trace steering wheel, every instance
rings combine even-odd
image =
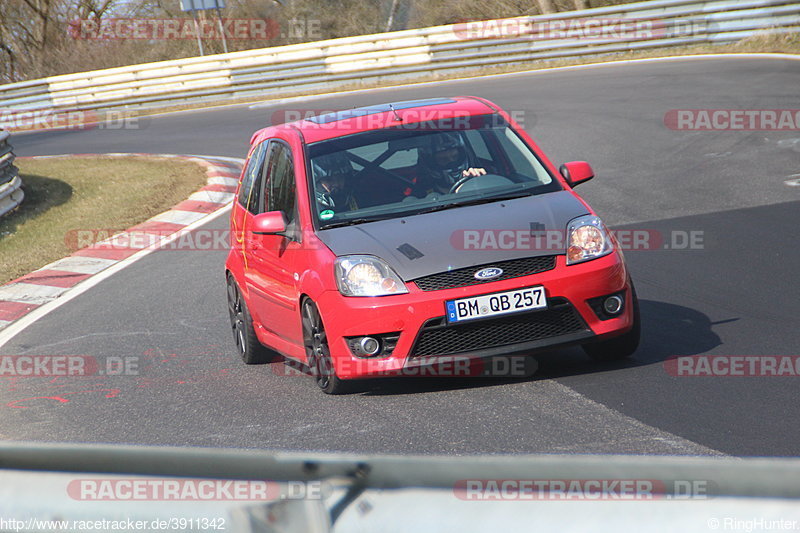
[[[467,182],[475,178],[484,176],[480,174],[474,175],[470,174],[461,178],[454,183],[449,190],[448,194],[452,194],[456,192],[459,188]]]

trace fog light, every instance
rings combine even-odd
[[[621,310],[623,305],[623,301],[621,297],[617,295],[613,295],[603,300],[603,310],[610,315],[614,315],[618,314]]]
[[[376,339],[372,337],[363,337],[359,342],[360,351],[362,351],[364,355],[373,355],[377,354],[380,350],[380,342]]]
[[[400,332],[392,332],[390,333],[385,333],[362,336],[350,337],[344,337],[350,351],[353,355],[360,358],[383,357],[391,356],[399,340]]]

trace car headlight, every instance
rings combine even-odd
[[[338,288],[341,293],[346,296],[381,296],[407,293],[408,291],[404,283],[389,265],[378,257],[366,255],[352,255],[337,258],[335,262],[335,275]]]
[[[592,215],[585,215],[572,220],[568,226],[568,241],[566,253],[566,264],[570,265],[598,258],[613,252],[613,246],[608,231],[600,218]]]

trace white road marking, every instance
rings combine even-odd
[[[82,294],[126,267],[157,250],[161,247],[174,241],[187,231],[191,231],[211,221],[218,217],[229,213],[230,206],[225,207],[209,214],[202,214],[203,218],[196,221],[179,231],[167,237],[155,245],[140,251],[116,263],[98,274],[87,279],[69,290],[60,297],[45,304],[32,311],[14,322],[0,332],[0,348],[22,331],[37,320]]]
[[[211,177],[208,181],[209,184],[216,184],[235,187],[238,185],[238,178],[218,177]]]
[[[231,201],[232,201],[234,194],[229,192],[209,191],[197,191],[189,196],[188,200],[196,201],[226,204]]]
[[[159,234],[149,234],[145,232],[128,232],[126,231],[107,239],[97,243],[97,248],[105,248],[109,247],[115,249],[144,249],[160,239]],[[136,235],[132,237],[132,233]]]
[[[221,156],[206,156],[191,154],[187,154],[188,157],[195,157],[203,159],[207,161],[217,161],[222,162],[233,163],[237,165],[243,165],[246,159],[240,158]],[[237,105],[242,105],[241,103]],[[227,170],[226,168],[222,170]],[[235,173],[238,174],[238,172]]]
[[[4,300],[41,305],[37,309],[14,321],[0,320],[0,347],[39,318],[67,302],[138,259],[163,246],[172,242],[193,229],[225,213],[230,209],[230,205],[222,206],[212,213],[204,213],[175,210],[168,211],[148,220],[175,223],[186,226],[171,235],[156,242],[125,259],[121,260],[76,256],[71,256],[57,260],[37,270],[57,270],[94,275],[72,287],[57,287],[27,283],[15,283],[0,287],[0,300]],[[120,157],[131,156],[143,156],[173,158],[193,158],[209,171],[227,172],[231,169],[213,166],[214,161],[237,165],[244,165],[244,159],[220,156],[180,156],[166,154],[114,153],[101,155]],[[210,197],[232,199],[233,194],[207,191],[203,201]],[[71,157],[71,153],[45,156],[32,156],[37,159]],[[232,180],[235,186],[239,181],[231,178],[209,178],[206,183],[214,183],[218,180]]]
[[[618,434],[618,446],[623,448],[633,442],[636,447],[644,446],[650,448],[647,453],[660,453],[698,455],[727,456],[723,452],[713,449],[647,424],[591,399],[569,387],[554,380],[548,380],[544,382],[555,389],[554,393],[562,395],[568,399],[566,403],[574,404],[574,410],[587,418],[603,419],[610,426],[616,426],[622,429]],[[576,444],[572,446],[566,445],[556,452],[571,453],[585,453],[587,443]],[[594,454],[601,450],[592,450]]]
[[[778,147],[783,148],[788,148],[792,149],[796,148],[800,148],[800,138],[792,138],[788,139],[784,139],[777,141]]]
[[[95,274],[109,267],[117,262],[117,260],[99,258],[76,256],[70,256],[47,265],[41,270],[58,270],[86,274]]]
[[[68,290],[68,288],[21,282],[18,282],[0,287],[0,300],[40,305],[49,302],[61,294]]]

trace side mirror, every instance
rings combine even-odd
[[[262,235],[279,234],[284,233],[287,228],[287,221],[282,211],[273,211],[271,212],[262,213],[254,216],[252,230],[254,234]]]
[[[591,166],[586,161],[573,161],[561,165],[560,171],[563,176],[572,187],[589,180],[594,177],[594,172]]]

